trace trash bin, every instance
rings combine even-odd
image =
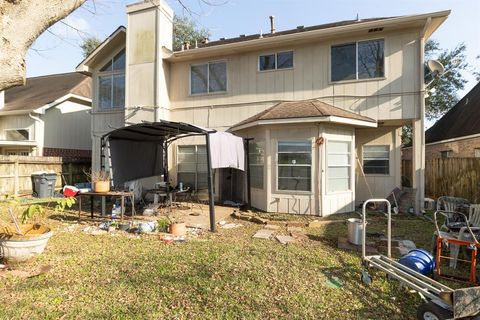
[[[54,195],[56,180],[56,173],[39,172],[31,174],[32,186],[33,196],[41,198],[49,197],[53,197]]]
[[[355,218],[351,218],[347,220],[348,232],[348,241],[353,244],[357,245],[361,245],[362,243],[362,235],[363,227],[362,220],[360,219]]]

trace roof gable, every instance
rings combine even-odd
[[[480,83],[479,83],[469,92],[453,107],[429,129],[425,132],[426,143],[430,143],[444,140],[476,134],[480,134]]]

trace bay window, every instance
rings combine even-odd
[[[249,159],[250,181],[250,188],[264,189],[264,152],[265,148],[263,142],[257,142],[249,141]]]
[[[311,191],[312,159],[312,146],[310,140],[296,140],[292,141],[278,141],[277,149],[278,155],[278,161],[277,184],[278,190],[301,191]]]

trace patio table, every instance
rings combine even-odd
[[[121,221],[123,221],[123,217],[125,208],[125,197],[130,198],[132,205],[132,219],[135,215],[134,202],[134,193],[126,191],[110,191],[108,192],[99,193],[97,192],[87,192],[79,193],[75,196],[78,198],[79,208],[79,221],[80,217],[82,205],[82,196],[90,196],[91,208],[91,217],[93,220],[94,206],[93,201],[94,197],[109,197],[107,196],[116,197],[121,197]]]

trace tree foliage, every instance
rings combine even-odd
[[[425,49],[425,56],[426,60],[433,59],[437,60],[443,64],[446,71],[442,76],[436,78],[433,82],[427,89],[428,95],[426,99],[426,118],[430,120],[437,119],[442,116],[459,101],[457,92],[463,89],[467,81],[463,77],[462,73],[468,66],[465,53],[467,46],[463,43],[458,44],[453,50],[441,49],[438,41],[430,39],[426,42]],[[428,89],[435,89],[428,91]]]
[[[468,66],[465,53],[467,46],[463,43],[458,44],[453,50],[445,49],[441,49],[439,42],[430,38],[425,45],[425,62],[431,59],[435,59],[442,63],[445,68],[445,73],[436,79],[426,88],[427,94],[425,105],[425,115],[428,120],[435,120],[442,116],[459,101],[458,91],[463,89],[467,81],[463,77],[462,72],[466,70]],[[402,143],[405,145],[411,143],[412,135],[412,129],[411,125],[405,125],[402,131]]]
[[[84,58],[91,54],[100,44],[102,42],[97,38],[94,36],[83,39],[83,42],[80,46],[83,52],[83,54]]]
[[[210,32],[206,29],[198,26],[195,22],[186,16],[182,17],[176,16],[175,15],[173,23],[173,50],[180,50],[183,43],[188,42],[191,46],[195,44],[195,41],[202,42],[206,38],[210,37]]]

